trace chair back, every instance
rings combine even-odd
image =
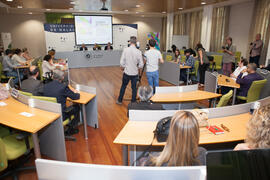
[[[172,61],[173,60],[173,56],[171,55],[166,55],[166,61]]]
[[[39,61],[37,65],[38,65],[39,71],[40,80],[43,81],[44,81],[43,74],[42,65],[42,61]]]
[[[235,51],[235,62],[238,63],[240,61],[241,57],[241,52],[237,51],[236,53]]]
[[[3,72],[3,67],[1,61],[0,63],[0,81],[1,83]]]
[[[220,70],[222,67],[222,58],[224,58],[220,55],[211,55],[214,57],[215,67],[216,70]]]
[[[184,55],[184,51],[186,50],[182,49],[180,51],[180,55]]]
[[[186,61],[186,56],[181,56],[180,64],[181,63],[185,63]]]
[[[19,89],[19,93],[24,95],[27,96],[32,96],[32,93],[21,91]]]
[[[248,92],[247,99],[247,103],[251,102],[256,101],[259,99],[262,88],[263,88],[267,81],[266,79],[263,80],[253,81],[250,88]]]
[[[226,106],[233,95],[233,90],[230,90],[229,92],[221,97],[219,102],[217,106],[217,107],[221,107]]]
[[[30,96],[34,99],[37,99],[45,101],[54,102],[52,103],[57,103],[57,99],[55,97],[51,97],[39,96]]]
[[[6,169],[8,165],[8,161],[6,153],[5,146],[2,140],[2,138],[0,138],[0,172],[1,172]]]

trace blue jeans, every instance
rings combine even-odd
[[[158,87],[159,85],[159,74],[158,69],[157,71],[151,72],[146,72],[148,83],[153,89],[154,94],[155,92],[155,87]]]
[[[9,77],[15,77],[14,82],[16,84],[18,84],[19,81],[17,71],[13,71],[9,72],[6,72],[6,76]],[[23,74],[22,73],[18,73],[20,74],[20,79],[22,79],[23,78]]]

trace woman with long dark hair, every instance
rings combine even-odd
[[[198,43],[195,48],[197,52],[199,61],[199,77],[200,75],[199,85],[203,86],[204,85],[205,77],[205,73],[209,66],[209,60],[206,54],[205,50],[202,45],[201,43]]]

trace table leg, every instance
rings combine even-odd
[[[39,142],[37,133],[33,133],[32,136],[33,140],[34,148],[35,157],[38,159],[39,158],[41,158],[41,156]]]
[[[213,103],[213,108],[217,107],[216,106],[216,98],[214,98]]]
[[[187,81],[186,85],[189,85],[189,69],[187,69]]]
[[[17,70],[18,79],[19,83],[19,87],[21,87],[21,81],[20,77],[19,68],[15,69]]]
[[[122,162],[124,166],[128,166],[128,145],[122,145]]]
[[[87,140],[88,139],[87,128],[87,121],[86,117],[87,119],[86,115],[85,104],[82,105],[83,119],[84,129],[85,139]]]
[[[235,88],[234,87],[233,100],[232,105],[234,105],[235,104],[236,94],[237,89]]]

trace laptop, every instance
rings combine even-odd
[[[236,151],[231,150],[215,151],[211,151],[207,152],[206,156],[207,176],[207,180],[270,180],[270,149],[258,149],[254,150],[250,150]]]

